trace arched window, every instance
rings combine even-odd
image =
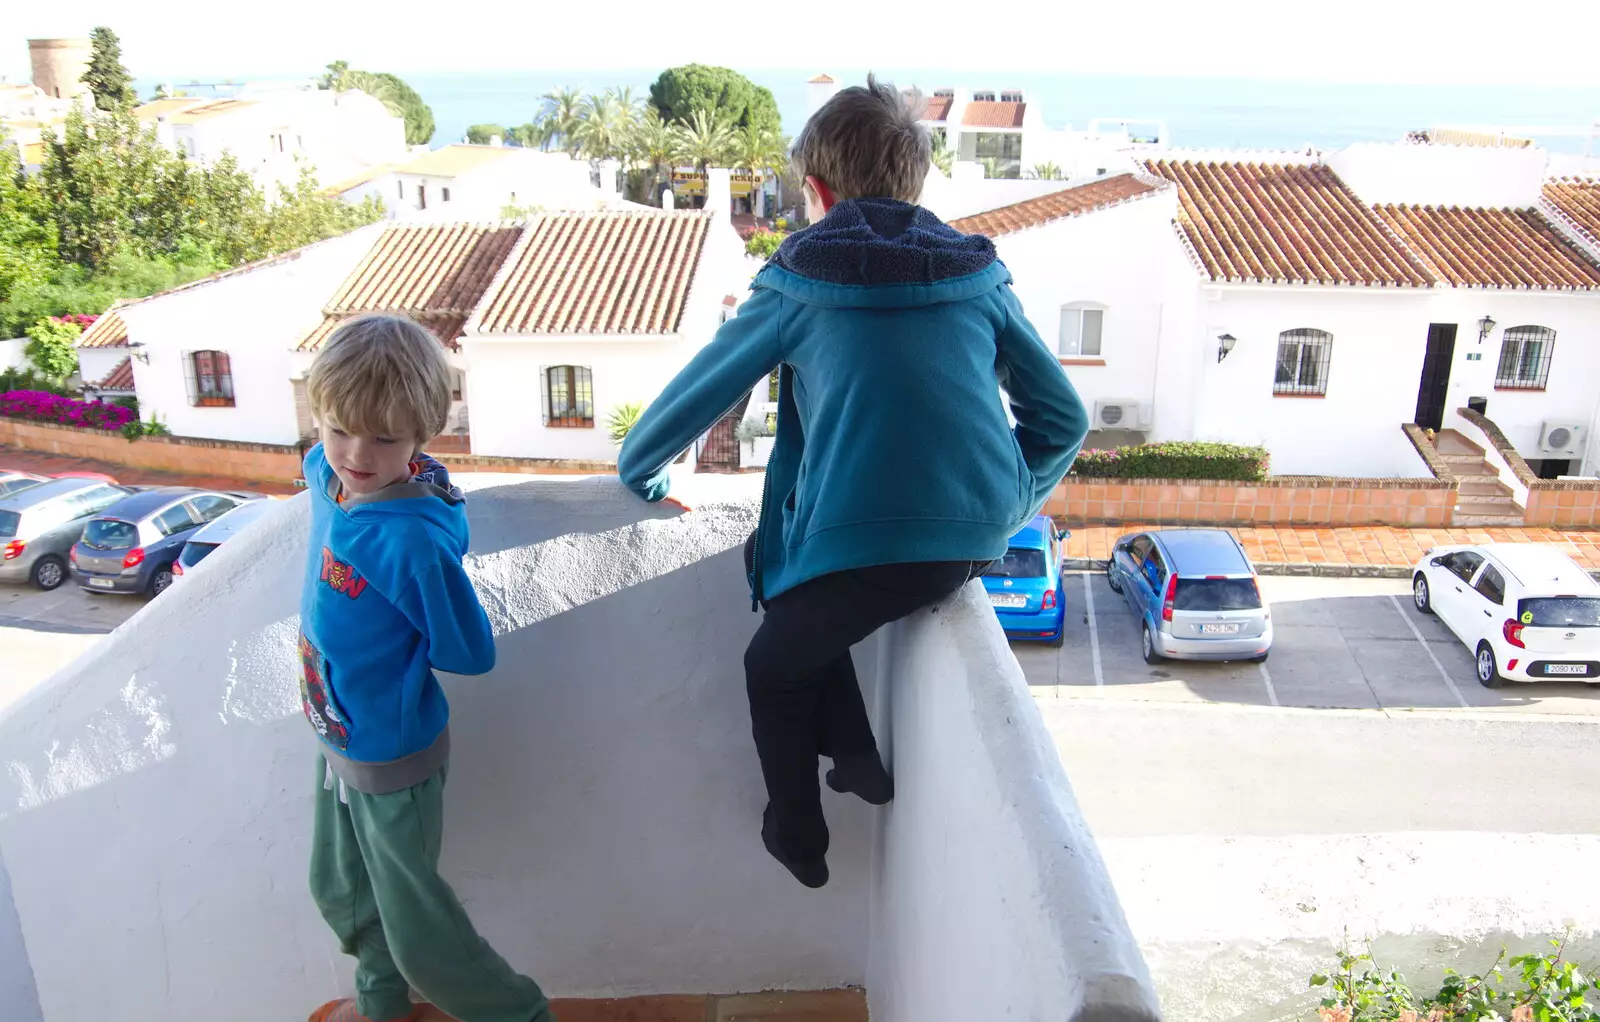
[[[594,421],[591,368],[566,365],[545,368],[542,373],[544,408],[544,424],[549,427],[572,428],[594,428]]]
[[[1553,329],[1535,325],[1524,325],[1505,329],[1503,334],[1495,386],[1499,388],[1543,390],[1546,386],[1552,360],[1556,333]]]
[[[1324,396],[1327,390],[1333,335],[1325,331],[1303,328],[1281,332],[1279,336],[1274,381],[1274,394]]]
[[[1061,306],[1058,349],[1061,357],[1101,357],[1103,353],[1103,341],[1106,306],[1090,302],[1071,302]]]

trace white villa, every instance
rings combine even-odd
[[[1439,428],[1458,424],[1456,408],[1479,406],[1537,472],[1547,477],[1595,472],[1600,452],[1590,443],[1600,406],[1600,180],[1548,179],[1544,151],[1530,147],[1415,142],[1358,145],[1330,154],[1172,152],[1048,195],[957,221],[954,227],[993,236],[1027,310],[1092,409],[1095,424],[1125,442],[1143,439],[1203,439],[1265,444],[1276,473],[1373,477],[1430,474],[1400,424]]]
[[[488,145],[452,144],[427,152],[403,164],[389,169],[372,185],[383,198],[391,218],[409,222],[486,221],[499,219],[507,207],[531,210],[594,210],[644,207],[623,203],[618,187],[619,163],[610,160],[601,166],[600,185],[593,184],[589,162],[572,160],[565,154],[499,144],[498,140]]]
[[[230,99],[179,97],[154,100],[135,108],[142,123],[154,126],[159,140],[199,162],[210,163],[228,152],[272,194],[277,183],[293,185],[303,167],[310,166],[324,184],[350,178],[374,168],[397,164],[408,159],[403,120],[374,98],[358,91],[306,89],[244,89]]]
[[[158,416],[177,435],[290,446],[315,433],[303,383],[316,352],[341,321],[366,312],[408,315],[435,333],[457,371],[457,400],[439,450],[492,456],[603,462],[615,459],[605,420],[621,404],[648,404],[714,332],[732,295],[742,292],[750,271],[728,213],[728,172],[712,170],[712,191],[722,197],[705,210],[604,209],[554,210],[514,222],[380,224],[114,308],[79,339],[83,378],[94,388],[121,385],[132,375],[144,417]]]

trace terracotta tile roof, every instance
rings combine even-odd
[[[256,105],[255,101],[247,100],[223,99],[205,103],[173,113],[169,118],[172,122],[185,124],[213,118],[217,116],[236,113]]]
[[[949,226],[964,233],[994,237],[1119,204],[1155,193],[1168,185],[1153,183],[1131,173],[1125,173],[1054,192],[1046,195],[951,222]]]
[[[134,392],[135,384],[131,358],[123,358],[102,381],[93,385],[93,389],[101,391]]]
[[[1533,139],[1507,136],[1502,133],[1445,128],[1408,133],[1407,140],[1415,143],[1443,145],[1508,148],[1529,148],[1534,144]]]
[[[532,217],[521,243],[484,303],[482,315],[473,322],[477,332],[492,334],[663,334],[676,332],[712,219],[703,210],[639,212],[555,213]]]
[[[1592,242],[1600,244],[1600,179],[1561,178],[1548,181],[1543,187],[1543,197],[1547,206],[1576,228]]]
[[[516,147],[461,144],[451,144],[430,152],[397,168],[398,173],[442,177],[455,177],[519,153]]]
[[[368,168],[358,173],[344,179],[324,189],[327,194],[342,194],[367,184],[395,170],[397,165],[391,164],[380,164]]]
[[[142,121],[152,121],[161,116],[171,117],[173,114],[190,109],[208,105],[208,100],[191,97],[169,97],[155,100],[137,106],[134,111],[136,117]]]
[[[953,97],[947,96],[929,96],[927,100],[927,107],[923,119],[938,122],[945,121],[948,117],[953,101]]]
[[[1026,103],[1020,102],[1004,102],[976,101],[968,104],[964,110],[962,121],[964,127],[1019,128],[1023,126]]]
[[[1430,287],[1435,278],[1327,166],[1160,160],[1146,163],[1150,172],[1179,184],[1180,209],[1177,223],[1202,269],[1214,280]]]
[[[816,76],[808,80],[808,84],[831,84],[835,83],[835,79],[830,75],[826,73],[821,73]]]
[[[114,307],[98,317],[92,325],[77,338],[76,346],[80,348],[101,348],[124,347],[128,345],[128,333],[126,325]]]
[[[1534,209],[1486,209],[1382,205],[1375,208],[1379,216],[1445,280],[1455,286],[1512,288],[1593,290],[1600,287],[1600,266],[1580,251]]]
[[[403,226],[386,229],[325,306],[325,320],[299,341],[298,350],[315,351],[339,321],[359,313],[384,312],[408,315],[433,330],[447,346],[456,347],[463,327],[524,231],[520,226],[450,224],[433,226]]]

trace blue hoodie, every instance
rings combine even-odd
[[[781,364],[777,436],[768,469],[751,584],[754,599],[768,599],[820,575],[871,565],[932,561],[983,561],[1003,556],[1010,536],[1035,515],[1070,466],[1087,432],[1087,416],[1062,367],[1026,319],[989,238],[959,234],[925,209],[888,198],[840,201],[819,223],[790,236],[752,282],[753,295],[647,409],[621,448],[618,473],[636,493],[653,502],[668,495],[668,465]],[[1004,388],[1017,424],[1013,430],[998,392]]]
[[[339,502],[340,485],[319,443],[305,456],[304,471],[313,506],[309,553],[301,601],[301,692],[304,712],[321,739],[328,764],[342,780],[359,791],[381,795],[423,782],[442,766],[449,752],[447,703],[433,670],[480,675],[495,666],[495,649],[490,625],[461,563],[470,541],[463,494],[450,483],[445,467],[423,455],[412,480]]]

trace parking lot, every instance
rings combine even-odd
[[[99,596],[88,594],[70,582],[53,591],[44,593],[30,585],[0,584],[0,651],[5,669],[0,671],[0,709],[81,653],[147,604],[145,597]]]
[[[1582,715],[1600,715],[1600,686],[1572,683],[1507,684],[1499,690],[1484,689],[1476,680],[1472,655],[1437,618],[1415,611],[1406,580],[1263,576],[1259,584],[1272,612],[1276,640],[1266,664],[1168,661],[1148,666],[1141,657],[1137,617],[1108,586],[1103,573],[1070,573],[1064,579],[1067,607],[1065,645],[1058,650],[1042,644],[1016,643],[1013,647],[1035,694],[1068,698],[1229,703],[1268,706],[1396,710],[1470,708]]]

